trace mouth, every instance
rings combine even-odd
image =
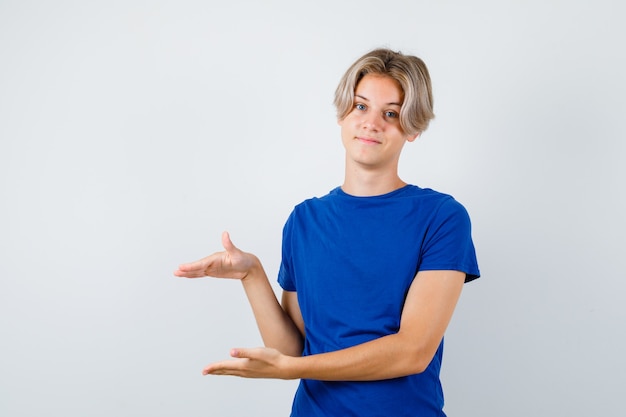
[[[382,143],[381,141],[374,138],[366,137],[356,137],[355,139],[362,143],[372,145],[380,144]]]

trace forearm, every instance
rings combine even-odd
[[[419,373],[424,371],[434,356],[435,350],[399,333],[382,337],[366,343],[337,351],[297,358],[287,358],[285,368],[288,379],[312,379],[332,381],[358,381],[379,380],[399,377]]]
[[[302,352],[303,341],[302,336],[293,321],[280,305],[259,260],[255,257],[256,261],[242,282],[244,288],[265,346],[277,349],[285,355],[294,356],[300,356]]]

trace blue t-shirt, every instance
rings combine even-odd
[[[278,276],[279,283],[285,291],[296,291],[305,327],[304,356],[343,349],[397,332],[406,295],[417,272],[423,270],[458,270],[466,273],[466,282],[479,277],[469,217],[464,207],[448,195],[412,185],[408,185],[381,196],[360,197],[348,195],[338,187],[324,197],[309,199],[296,206],[287,221],[283,231],[282,260]],[[301,380],[293,403],[292,416],[359,416],[443,416],[443,394],[439,378],[443,349],[443,340],[428,368],[422,373],[399,378],[368,382]]]

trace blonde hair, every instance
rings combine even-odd
[[[403,93],[403,101],[400,112],[400,124],[404,132],[411,135],[417,134],[426,130],[430,121],[434,118],[431,80],[427,67],[420,58],[383,48],[368,52],[352,64],[343,76],[335,92],[334,104],[337,110],[337,116],[340,121],[353,110],[355,89],[360,81],[365,75],[370,74],[387,76],[395,80],[400,86]]]

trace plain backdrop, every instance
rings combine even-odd
[[[430,68],[434,87],[436,119],[418,141],[407,145],[400,164],[403,180],[454,195],[470,212],[482,278],[466,286],[447,335],[442,375],[448,416],[489,417],[620,415],[626,383],[625,305],[626,113],[625,5],[618,1],[245,1],[0,1],[0,416],[287,416],[297,381],[245,380],[232,377],[200,376],[203,365],[226,358],[231,347],[262,345],[240,283],[218,279],[187,280],[173,277],[177,265],[221,250],[220,233],[228,229],[236,246],[259,255],[276,290],[282,226],[293,206],[308,197],[323,195],[343,180],[343,154],[331,99],[340,76],[354,60],[374,47],[384,46],[422,57]]]

